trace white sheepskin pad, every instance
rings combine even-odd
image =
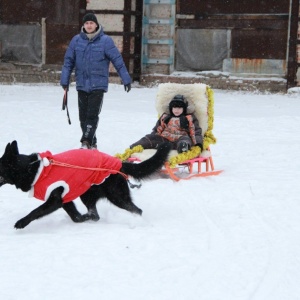
[[[169,103],[175,95],[180,94],[184,96],[187,100],[189,104],[186,112],[195,114],[199,122],[199,124],[202,129],[202,134],[204,135],[208,128],[208,97],[206,91],[207,85],[198,83],[190,84],[164,83],[159,84],[157,96],[156,101],[156,109],[160,117],[164,113],[169,113]]]

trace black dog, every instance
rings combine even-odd
[[[41,177],[46,181],[55,173],[54,169],[59,170],[58,174],[54,184],[46,186],[44,193],[42,197],[34,195],[37,198],[45,201],[42,205],[35,209],[25,217],[16,222],[15,228],[20,229],[25,227],[32,221],[47,215],[62,207],[74,222],[83,222],[87,220],[92,220],[96,221],[100,219],[96,206],[96,202],[101,198],[106,198],[115,205],[132,213],[142,215],[142,210],[135,205],[132,201],[127,181],[126,174],[138,180],[145,179],[161,169],[169,154],[170,148],[168,143],[161,144],[158,148],[157,152],[149,159],[141,163],[137,164],[126,162],[122,162],[117,159],[96,150],[72,150],[55,155],[48,151],[41,154],[36,153],[29,155],[19,154],[17,142],[13,141],[12,143],[7,144],[4,155],[0,158],[0,186],[7,184],[15,185],[17,189],[20,189],[25,192],[35,189],[34,193],[38,193],[36,186]],[[82,175],[71,175],[72,179],[76,181],[73,190],[78,196],[71,195],[71,185],[61,174],[66,169],[71,172],[75,167],[79,168],[88,173],[88,180]],[[110,159],[116,162],[120,166],[115,168],[109,167],[99,168],[99,160],[95,160],[98,164],[97,168],[91,168],[87,161],[93,160],[93,155],[104,155],[104,159],[100,159],[103,165],[105,160],[110,164]],[[79,196],[89,212],[85,214],[80,214],[72,201]],[[80,166],[71,165],[68,159],[71,154],[82,157]],[[104,178],[100,183],[98,176],[104,172]],[[82,186],[86,186],[84,192],[79,192],[82,190]],[[91,179],[91,173],[94,177]]]

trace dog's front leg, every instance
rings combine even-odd
[[[17,229],[21,229],[24,228],[31,222],[35,220],[45,216],[53,212],[62,207],[62,198],[61,196],[63,192],[63,187],[59,187],[52,191],[47,201],[23,218],[16,222],[15,226],[13,226]]]

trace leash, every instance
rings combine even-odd
[[[102,168],[95,168],[83,167],[69,164],[65,163],[64,163],[50,159],[50,161],[49,159],[50,164],[63,167],[79,169],[94,171],[107,171],[112,174],[114,174],[118,173],[122,175],[127,181],[128,179],[127,173],[126,175],[125,173],[115,170],[108,169]]]
[[[64,93],[62,105],[62,110],[65,110],[66,109],[68,120],[68,122],[71,126],[71,122],[70,118],[67,104],[68,100],[68,96],[67,98],[68,93],[67,88],[65,88]]]
[[[51,164],[57,166],[65,167],[70,168],[80,169],[94,171],[107,171],[111,174],[117,174],[117,173],[123,176],[128,183],[131,189],[136,187],[139,188],[141,187],[141,184],[132,184],[129,180],[128,175],[120,171],[116,170],[101,168],[95,168],[83,167],[64,163],[50,159],[49,162]]]

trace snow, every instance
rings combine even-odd
[[[143,211],[143,217],[136,216],[115,207],[105,200],[98,203],[97,207],[101,218],[99,222],[73,223],[62,209],[33,223],[22,230],[15,230],[12,225],[42,203],[9,185],[2,186],[0,190],[0,229],[1,243],[0,298],[7,300],[99,299],[112,300],[122,299],[139,300],[247,300],[298,300],[300,296],[300,183],[300,163],[298,158],[300,146],[300,100],[300,91],[295,89],[289,94],[263,94],[215,90],[215,122],[213,131],[219,142],[211,147],[216,169],[224,169],[222,175],[176,182],[169,179],[159,179],[144,182],[142,188],[131,190],[134,201]],[[61,111],[62,89],[54,85],[0,85],[0,108],[1,124],[0,157],[9,141],[17,140],[21,153],[29,154],[35,152],[49,150],[55,153],[79,147],[80,133],[75,86],[71,87],[69,94],[69,108],[72,125],[68,125],[65,111]],[[124,92],[123,86],[111,85],[105,97],[98,132],[100,150],[112,154],[121,153],[131,144],[150,131],[156,122],[155,99],[157,88],[144,88],[136,86],[128,93]],[[76,205],[81,212],[85,212],[84,206],[76,199]]]

